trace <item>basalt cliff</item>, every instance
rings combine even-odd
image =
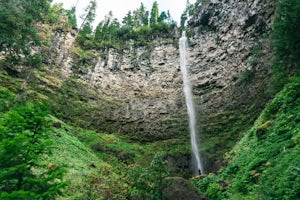
[[[187,117],[182,88],[182,76],[180,72],[178,42],[180,31],[175,29],[171,38],[154,38],[151,45],[135,47],[131,41],[124,41],[126,48],[122,49],[108,48],[100,50],[91,50],[87,61],[80,58],[78,51],[73,45],[76,33],[72,32],[57,31],[52,38],[49,57],[47,61],[60,75],[61,79],[60,83],[61,93],[60,97],[53,97],[64,102],[63,106],[54,108],[58,111],[70,116],[69,121],[76,121],[76,114],[81,116],[80,123],[88,128],[128,136],[132,140],[143,142],[189,137]],[[196,14],[188,20],[187,31],[189,40],[188,59],[188,66],[190,70],[190,77],[197,110],[197,116],[199,135],[201,146],[200,150],[205,158],[206,171],[216,171],[222,164],[222,157],[242,135],[243,131],[255,120],[269,98],[266,92],[268,82],[271,56],[268,35],[271,29],[272,17],[274,13],[274,1],[253,0],[243,1],[211,1],[203,2],[196,10]],[[85,111],[76,113],[77,107],[86,105],[79,102],[88,102],[90,106],[85,107]],[[71,96],[79,101],[70,103],[65,100]]]

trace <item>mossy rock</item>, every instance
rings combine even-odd
[[[264,139],[267,129],[271,126],[272,122],[273,121],[269,120],[268,121],[264,123],[258,127],[257,127],[256,131],[256,135],[260,140],[263,139]]]

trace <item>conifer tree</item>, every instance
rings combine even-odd
[[[122,22],[123,26],[130,28],[133,28],[133,19],[131,11],[129,11],[123,19]]]
[[[161,13],[158,18],[158,23],[164,22],[164,21],[168,19],[168,16],[166,12],[164,11],[162,12]]]
[[[77,29],[77,25],[76,12],[76,8],[74,5],[70,10],[66,10],[65,12],[68,18],[68,22],[71,24],[73,29]]]
[[[158,18],[159,12],[157,0],[156,2],[155,0],[152,6],[150,17],[150,26],[153,26],[157,24],[158,22]]]
[[[136,28],[140,26],[147,26],[148,24],[148,22],[149,12],[148,12],[142,2],[140,6],[135,12],[134,10],[135,26]]]
[[[77,36],[78,36],[77,40],[80,45],[84,47],[85,45],[86,40],[90,39],[92,38],[87,38],[92,35],[93,28],[92,25],[95,19],[96,15],[96,11],[97,5],[96,0],[91,0],[89,4],[85,10],[85,12],[81,17],[83,21],[78,30]]]
[[[35,27],[35,23],[43,20],[43,15],[48,11],[50,4],[48,0],[0,0],[0,51],[5,53],[14,61],[18,61],[22,55],[28,56],[31,53],[30,48],[31,46],[40,44],[40,39],[38,35]]]
[[[15,199],[22,200],[54,199],[55,197],[66,184],[62,179],[64,172],[62,168],[56,166],[48,169],[37,162],[43,154],[50,153],[49,148],[50,141],[48,137],[49,131],[46,120],[47,110],[44,106],[29,104],[17,107],[4,115],[0,122],[0,200],[11,200]]]
[[[96,16],[96,12],[97,6],[96,0],[91,0],[89,4],[85,10],[85,13],[80,17],[84,20],[83,21],[81,25],[79,28],[80,31],[84,26],[90,26],[92,30],[92,24],[94,21]]]
[[[105,17],[105,19],[99,23],[95,31],[95,36],[94,38],[95,42],[101,42],[106,41],[104,42],[110,43],[117,38],[118,31],[120,30],[120,24],[117,19],[113,17],[113,14],[111,10]]]

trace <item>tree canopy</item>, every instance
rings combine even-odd
[[[150,25],[152,26],[157,24],[158,22],[159,12],[158,5],[157,1],[154,1],[152,6],[150,18]]]
[[[15,60],[22,55],[30,55],[30,47],[36,45],[40,44],[40,39],[34,26],[34,23],[38,22],[43,20],[43,15],[49,10],[50,4],[48,0],[33,0],[29,1],[25,0],[0,0],[0,51],[2,51],[9,55]]]
[[[170,15],[169,11],[159,13],[158,5],[156,1],[152,5],[151,13],[147,10],[143,3],[136,9],[127,13],[124,17],[121,23],[114,17],[112,12],[110,12],[106,15],[104,20],[99,23],[94,31],[93,31],[91,27],[89,26],[88,30],[83,29],[81,30],[77,40],[79,44],[82,48],[86,50],[94,47],[98,48],[105,47],[119,47],[124,41],[133,40],[136,45],[147,45],[154,37],[159,36],[163,36],[167,35],[174,30],[176,24]],[[86,37],[89,35],[94,37]]]

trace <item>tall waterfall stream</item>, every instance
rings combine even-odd
[[[183,77],[183,86],[186,104],[189,118],[189,123],[191,142],[192,150],[192,154],[194,163],[195,173],[198,174],[202,174],[204,173],[203,168],[203,164],[202,164],[197,141],[196,119],[196,115],[194,106],[193,102],[192,91],[190,83],[188,70],[187,67],[187,38],[184,31],[183,31],[182,36],[179,40],[180,60],[180,64],[181,70]]]

